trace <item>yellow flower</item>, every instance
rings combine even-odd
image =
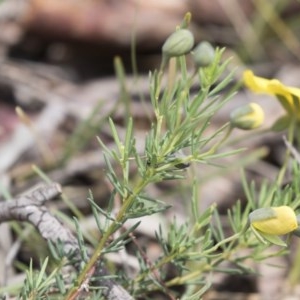
[[[300,120],[300,89],[286,86],[276,79],[268,79],[256,76],[255,76],[251,70],[246,70],[243,75],[244,84],[252,91],[258,93],[265,93],[271,95],[276,95],[284,109],[286,110],[289,115],[295,115]]]
[[[246,130],[258,128],[263,122],[264,118],[264,113],[262,109],[258,104],[254,103],[250,103],[248,104],[237,108],[231,112],[230,117],[230,121],[232,126],[237,128]]]
[[[298,228],[298,225],[296,215],[293,209],[287,206],[279,206],[281,207],[261,208],[256,210],[252,212],[249,216],[250,222],[252,227],[256,230],[263,236],[263,234],[272,235],[282,235],[287,234],[293,231]]]

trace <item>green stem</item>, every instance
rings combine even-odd
[[[202,268],[198,268],[197,270],[186,275],[182,277],[178,277],[173,279],[166,283],[166,286],[170,286],[176,284],[180,284],[186,282],[186,281],[197,277],[204,272],[208,271],[220,261],[224,261],[224,257],[228,257],[230,255],[226,252],[224,252],[221,257],[214,261],[211,265],[205,264]],[[156,269],[160,269],[164,265],[169,262],[170,262],[177,256],[181,253],[185,253],[187,249],[184,247],[182,247],[179,253],[173,254],[169,256],[165,257],[155,265],[154,265],[145,272],[139,275],[135,280],[136,284],[137,283],[147,276],[151,272],[152,272]],[[246,225],[240,232],[233,235],[221,241],[211,248],[206,251],[202,252],[203,256],[207,255],[218,250],[218,248],[227,243],[233,242],[237,239],[248,229]],[[199,256],[199,251],[194,253],[189,253],[189,257],[195,256]]]
[[[96,263],[105,247],[105,245],[110,237],[116,230],[116,228],[119,228],[119,224],[124,222],[126,218],[126,214],[132,205],[137,196],[138,196],[149,182],[149,178],[152,178],[152,174],[147,174],[149,175],[144,177],[147,179],[142,179],[137,185],[131,194],[124,200],[123,204],[118,213],[116,217],[114,222],[110,225],[103,235],[93,254],[79,275],[77,279],[77,286],[73,287],[64,298],[66,300],[70,299],[73,294],[77,292],[78,287],[80,287],[86,279],[86,276]]]
[[[176,285],[180,285],[184,284],[193,279],[199,278],[204,272],[207,272],[211,270],[212,268],[212,266],[205,264],[204,266],[199,268],[195,271],[191,272],[186,275],[178,277],[173,278],[173,279],[166,282],[166,286],[168,287]]]
[[[223,143],[227,140],[231,133],[233,129],[233,127],[231,126],[229,126],[226,133],[225,134],[222,139],[213,146],[210,151],[212,152],[213,155]]]
[[[189,281],[199,278],[204,272],[208,272],[213,270],[215,266],[219,265],[220,263],[224,261],[224,258],[228,258],[233,253],[229,253],[225,252],[219,254],[221,255],[212,262],[210,264],[206,263],[201,266],[200,266],[194,271],[187,274],[183,276],[176,277],[166,282],[166,286],[168,287],[176,285],[180,285],[185,284]]]
[[[231,242],[237,239],[245,232],[247,228],[244,228],[242,231],[231,236],[222,240],[215,245],[209,249],[203,252],[204,255],[206,255],[216,251],[223,245],[227,243]],[[199,255],[199,253],[196,254]]]
[[[229,127],[227,128],[227,132],[225,134],[222,139],[221,139],[215,144],[206,152],[200,155],[202,159],[203,158],[204,158],[211,155],[215,154],[215,153],[226,140],[227,140],[233,129],[233,127],[229,125],[229,123],[228,122]]]
[[[269,133],[271,129],[269,128],[262,128],[264,129],[252,130],[246,135],[243,135],[239,137],[233,139],[228,143],[228,147],[229,146],[235,145],[249,139],[254,138],[258,136],[260,136],[266,133]]]

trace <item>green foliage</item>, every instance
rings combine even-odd
[[[232,130],[230,124],[226,123],[216,130],[211,130],[211,120],[220,109],[235,93],[234,89],[228,89],[233,73],[227,71],[229,60],[222,61],[223,49],[216,48],[213,63],[206,67],[196,69],[191,74],[187,68],[185,55],[170,59],[169,63],[175,65],[176,72],[168,77],[165,85],[165,73],[163,69],[151,72],[149,76],[149,91],[154,113],[154,117],[144,142],[144,149],[142,153],[137,149],[133,118],[129,116],[126,122],[126,133],[123,139],[119,133],[112,117],[107,119],[116,148],[111,149],[98,137],[99,144],[102,149],[106,165],[106,175],[113,188],[107,208],[101,208],[95,202],[91,191],[89,198],[92,210],[101,238],[95,242],[91,255],[88,252],[85,237],[76,218],[75,223],[82,260],[82,269],[70,287],[64,284],[64,279],[58,267],[46,275],[47,258],[38,272],[34,272],[31,265],[24,285],[20,294],[21,299],[48,299],[49,288],[54,285],[63,299],[70,299],[70,295],[85,283],[87,275],[105,253],[120,251],[132,240],[132,234],[139,225],[139,221],[115,235],[124,225],[128,219],[140,218],[164,211],[171,206],[162,200],[147,194],[146,189],[149,185],[167,180],[184,179],[186,175],[186,169],[193,163],[214,164],[216,159],[238,153],[242,149],[222,150],[223,143],[227,141]],[[196,177],[189,189],[193,197],[184,200],[190,208],[190,216],[183,225],[174,218],[166,233],[161,227],[155,235],[162,252],[155,262],[148,263],[140,250],[136,255],[139,261],[139,272],[133,279],[121,273],[114,276],[135,298],[146,299],[149,292],[158,291],[165,292],[175,286],[185,286],[184,294],[174,294],[184,300],[200,299],[210,287],[212,276],[217,272],[236,274],[254,273],[245,262],[249,260],[260,261],[273,255],[281,255],[287,252],[285,248],[266,253],[265,250],[270,246],[258,239],[249,228],[248,214],[256,208],[272,206],[287,205],[296,210],[300,205],[299,188],[299,167],[295,164],[293,168],[293,179],[289,185],[281,188],[282,173],[275,183],[264,183],[258,188],[255,183],[249,183],[245,175],[241,176],[247,201],[243,206],[239,200],[228,212],[228,222],[230,229],[225,231],[216,205],[214,204],[202,211],[198,207],[199,198],[197,193],[198,185]],[[96,112],[75,131],[72,141],[79,141],[94,121],[97,126],[104,120],[94,120]],[[119,59],[116,63],[118,78],[122,80],[121,85],[124,94],[121,98],[128,106],[129,96],[125,87],[122,65]],[[50,245],[50,251],[60,266],[65,259],[59,249],[59,245]],[[91,281],[89,299],[99,299],[101,295],[101,287],[93,287]],[[75,151],[71,143],[64,153],[64,161]],[[170,266],[176,270],[175,275],[169,279],[166,269]],[[117,198],[121,204],[118,211],[114,211],[114,203]],[[195,83],[199,87],[196,93],[192,92],[192,87]],[[231,262],[230,267],[224,267],[223,261]],[[134,176],[129,171],[133,169],[138,170]],[[79,146],[84,147],[85,139]],[[187,27],[187,20],[183,24]]]
[[[42,264],[39,272],[34,271],[32,265],[32,260],[28,270],[26,273],[26,278],[20,295],[20,299],[34,300],[37,299],[49,299],[47,295],[50,289],[54,282],[55,277],[58,269],[53,270],[50,274],[46,274],[46,270],[48,263],[48,258],[46,258]]]

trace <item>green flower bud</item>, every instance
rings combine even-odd
[[[253,227],[260,232],[272,235],[283,235],[289,233],[293,231],[298,228],[297,218],[295,213],[293,209],[287,206],[282,206],[278,207],[261,208],[254,211],[249,215],[250,222]]]
[[[230,113],[230,118],[231,126],[234,127],[241,129],[246,130],[254,129],[258,127],[263,123],[264,117],[264,113],[262,109],[258,104],[254,103],[250,103],[246,105],[238,108],[232,111],[231,115]]]
[[[193,53],[194,60],[197,67],[206,67],[210,65],[214,60],[215,56],[215,51],[211,44],[209,42],[205,41],[199,43],[194,50]]]
[[[170,35],[165,42],[162,47],[162,54],[169,58],[171,57],[175,57],[183,55],[189,52],[192,48],[194,44],[194,37],[190,30],[184,29],[179,29]]]

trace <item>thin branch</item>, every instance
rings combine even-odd
[[[283,140],[287,148],[291,153],[294,158],[298,163],[299,165],[300,163],[300,154],[294,146],[287,140],[286,136],[283,136]]]
[[[56,217],[51,214],[45,204],[48,201],[60,195],[62,191],[60,185],[56,183],[44,185],[31,192],[17,198],[4,202],[0,202],[0,222],[13,221],[25,221],[31,223],[39,232],[44,239],[55,244],[59,242],[63,247],[63,250],[66,255],[72,254],[75,262],[74,267],[78,272],[80,270],[81,256],[79,246],[77,239],[70,230],[70,229],[63,225]],[[100,260],[98,262],[91,271],[92,274],[87,274],[87,282],[91,277],[95,277],[93,280],[93,286],[103,287],[103,295],[109,300],[114,300],[118,299],[123,300],[134,300],[120,285],[118,285],[115,281],[101,277],[108,274]],[[78,287],[78,292],[79,294],[83,287]],[[88,285],[89,281],[84,284]]]

